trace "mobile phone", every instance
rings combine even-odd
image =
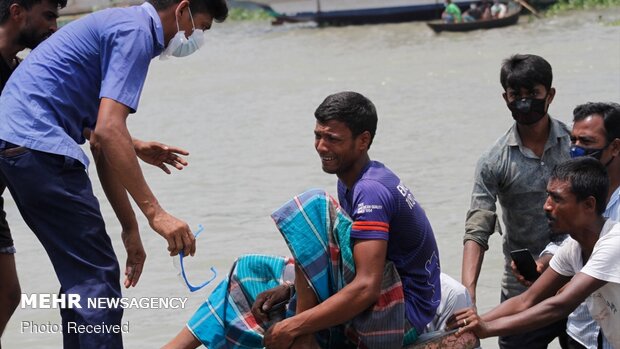
[[[529,281],[534,282],[540,275],[537,270],[537,266],[535,261],[528,249],[522,249],[516,250],[510,252],[512,258],[515,263],[517,269],[524,278]]]

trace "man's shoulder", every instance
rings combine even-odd
[[[574,275],[581,267],[580,263],[581,251],[581,247],[578,242],[570,237],[568,237],[562,244],[553,256],[550,262],[550,267],[561,275],[568,276]]]
[[[502,158],[509,152],[513,142],[514,124],[503,134],[492,143],[480,156],[478,162],[480,164],[497,165],[501,163],[500,160]]]
[[[383,187],[387,189],[394,186],[398,185],[400,179],[395,173],[382,163],[377,161],[372,161],[367,169],[360,178],[356,184],[356,187],[364,188],[373,187]]]
[[[609,239],[620,240],[620,222],[619,222],[615,220],[609,219],[604,225],[600,235],[599,239],[605,237],[605,239]]]
[[[365,196],[371,195],[374,196],[380,193],[385,192],[385,193],[389,192],[389,183],[385,180],[380,179],[382,178],[361,178],[355,185],[354,189],[354,193],[361,194]]]
[[[372,161],[368,168],[356,183],[353,189],[354,198],[371,198],[371,197],[388,199],[392,197],[392,188],[396,189],[400,182],[399,177],[383,164],[376,161]]]
[[[505,148],[506,147],[510,145],[515,135],[515,129],[516,125],[514,122],[504,133],[499,136],[489,149]]]
[[[569,139],[571,131],[568,126],[563,122],[559,120],[552,117],[550,117],[550,120],[552,127],[551,127],[553,135],[557,137],[568,137]]]
[[[122,29],[122,33],[126,33],[134,31],[139,32],[150,32],[150,27],[149,14],[139,6],[128,7],[110,8],[92,13],[84,18],[89,26],[99,27],[103,32],[110,31],[114,32]]]

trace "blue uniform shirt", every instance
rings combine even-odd
[[[83,128],[95,128],[101,97],[110,98],[129,107],[132,112],[136,111],[150,61],[162,51],[164,46],[163,30],[160,18],[152,4],[146,3],[140,6],[99,11],[66,25],[32,51],[13,73],[0,98],[0,139],[24,147],[44,152],[68,156],[78,160],[88,167],[89,160],[78,145],[84,143]]]
[[[407,318],[419,334],[433,318],[440,301],[441,293],[439,259],[437,244],[430,224],[423,209],[416,201],[412,193],[395,174],[379,162],[371,161],[363,171],[360,177],[349,191],[341,181],[338,182],[338,195],[340,204],[353,220],[351,239],[375,239],[388,240],[387,259],[393,262],[401,278],[403,285]]]

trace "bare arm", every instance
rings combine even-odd
[[[483,247],[473,240],[469,240],[465,242],[463,250],[462,271],[461,277],[463,285],[468,289],[474,305],[476,304],[476,289],[477,283],[480,273],[485,251]]]
[[[130,110],[126,106],[111,99],[103,98],[100,105],[96,128],[94,132],[109,167],[114,175],[132,197],[149,222],[150,226],[167,240],[169,253],[174,256],[182,249],[186,255],[195,253],[195,243],[193,235],[186,223],[170,215],[162,208],[145,181],[138,163],[132,140],[126,125],[126,120]]]
[[[479,159],[475,172],[474,185],[472,191],[472,196],[471,205],[466,217],[463,252],[461,282],[468,289],[475,307],[476,301],[476,288],[485,252],[488,248],[488,240],[493,233],[500,230],[496,213],[496,202],[499,191],[499,176],[496,161],[489,159],[489,155],[485,154]]]
[[[356,275],[353,281],[337,293],[318,305],[274,325],[265,337],[265,346],[269,348],[288,348],[295,338],[347,322],[357,315],[371,306],[376,302],[380,294],[387,251],[387,240],[358,240],[353,247],[353,253],[356,269]]]
[[[121,235],[127,254],[124,286],[127,288],[131,286],[135,286],[139,280],[145,262],[146,256],[141,240],[138,226],[134,211],[130,203],[125,189],[114,174],[100,148],[96,135],[94,133],[90,139],[91,149],[96,165],[99,178],[106,196],[112,207],[121,225],[122,230]]]
[[[544,300],[555,295],[560,288],[567,283],[570,279],[559,274],[549,267],[532,285],[532,286],[523,293],[517,296],[510,298],[482,316],[481,318],[486,321],[494,320],[503,317],[518,313],[530,308]]]
[[[582,302],[592,293],[605,284],[606,282],[596,279],[582,273],[578,273],[566,286],[564,291],[543,301],[528,309],[517,314],[500,318],[489,323],[489,336],[507,335],[529,331],[543,326],[561,319],[567,316]],[[548,269],[545,273],[554,273],[559,276],[554,270]],[[552,290],[557,291],[560,287],[553,285]],[[540,289],[537,293],[543,293]]]
[[[166,145],[162,143],[151,141],[143,141],[136,138],[132,138],[133,146],[137,156],[143,161],[161,169],[167,174],[171,174],[171,172],[167,165],[174,167],[178,170],[182,170],[188,163],[186,159],[180,155],[188,156],[189,152],[179,147]],[[86,139],[91,140],[91,129],[85,128],[82,133]]]
[[[166,174],[171,174],[171,172],[167,165],[174,167],[178,170],[182,170],[188,163],[181,155],[187,156],[190,153],[181,148],[151,141],[147,142],[134,138],[133,139],[133,143],[137,156],[143,161],[154,166],[162,169]]]
[[[471,309],[455,314],[454,320],[450,322],[449,327],[454,328],[464,324],[463,320],[466,319],[467,325],[461,328],[460,332],[471,330],[481,338],[495,336],[510,335],[530,331],[556,321],[565,317],[577,307],[586,297],[606,283],[582,273],[578,273],[572,279],[560,275],[549,267],[538,280],[525,292],[519,296],[511,298],[480,318]],[[566,283],[564,292],[555,293]]]

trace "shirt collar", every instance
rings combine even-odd
[[[163,51],[164,47],[164,36],[162,23],[160,18],[156,10],[153,5],[148,2],[144,2],[141,6],[148,14],[152,19],[152,28],[156,36],[156,44],[153,57],[157,56]]]
[[[560,122],[550,117],[550,124],[551,122],[550,133],[547,142],[545,146],[545,150],[549,149],[557,143],[561,139],[567,136],[570,136],[570,134],[565,128],[561,126]]]
[[[545,150],[546,150],[555,144],[554,140],[562,138],[569,134],[561,127],[558,121],[550,117],[549,116],[550,124],[550,130],[548,138],[545,146]],[[522,146],[523,144],[517,129],[517,124],[515,121],[509,132],[507,141],[509,146]]]
[[[338,181],[345,189],[346,195],[349,195],[350,192],[352,192],[354,187],[368,170],[375,162],[376,161],[370,160],[362,169],[358,175],[358,176],[351,189],[352,190],[349,190],[345,183],[338,179]]]
[[[612,194],[607,204],[607,208],[612,208],[620,199],[620,187],[618,187]]]

